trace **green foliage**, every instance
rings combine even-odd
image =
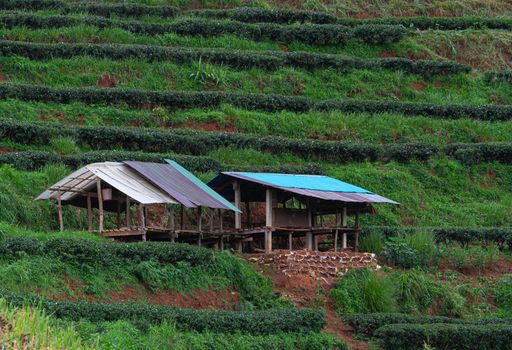
[[[438,251],[436,245],[435,237],[432,233],[427,230],[420,230],[413,233],[405,235],[403,237],[404,242],[410,247],[415,250],[421,259],[428,263],[432,262],[436,258]]]
[[[382,255],[385,259],[391,263],[396,266],[405,268],[422,267],[426,266],[427,261],[414,249],[409,246],[402,238],[396,237],[390,237],[386,242],[383,250]]]
[[[376,231],[372,231],[366,234],[365,234],[360,238],[359,247],[361,251],[374,253],[380,255],[384,247],[384,237],[381,232]]]
[[[58,10],[65,14],[72,12],[81,12],[104,17],[120,16],[118,17],[135,17],[150,16],[173,17],[179,14],[179,8],[172,6],[151,6],[140,4],[133,4],[127,3],[119,4],[97,3],[91,3],[75,4],[57,0],[9,0],[1,2],[0,9],[5,10]]]
[[[194,72],[190,76],[191,79],[198,81],[204,86],[215,85],[224,85],[226,82],[226,73],[222,70],[222,66],[220,67],[216,67],[208,63],[204,63],[200,57],[198,61],[195,65]]]
[[[274,70],[285,67],[301,68],[311,70],[332,68],[345,72],[355,69],[384,69],[428,76],[466,73],[470,71],[470,67],[448,61],[418,60],[412,60],[404,58],[390,58],[370,59],[354,58],[336,55],[296,51],[287,53],[283,52],[269,51],[258,52],[223,49],[181,48],[170,48],[153,45],[79,44],[70,44],[66,43],[52,44],[16,42],[0,40],[0,53],[5,56],[20,56],[39,60],[57,58],[69,59],[73,57],[86,56],[119,60],[125,60],[129,58],[146,60],[150,62],[161,61],[168,61],[180,64],[192,63],[198,60],[212,64],[221,64],[238,69],[244,69],[257,68],[267,70]],[[201,63],[196,71],[200,76],[213,75],[219,81],[225,75],[222,70]]]
[[[262,40],[267,39],[285,42],[299,41],[303,43],[319,45],[343,45],[350,39],[355,39],[372,44],[381,44],[399,41],[409,33],[403,26],[396,26],[372,24],[357,26],[353,28],[335,24],[317,24],[285,25],[269,23],[248,24],[241,22],[226,20],[205,20],[201,18],[184,18],[168,23],[147,23],[135,21],[125,21],[89,16],[76,17],[52,15],[43,16],[39,15],[19,12],[0,16],[0,23],[6,28],[11,28],[22,25],[35,29],[54,28],[74,26],[82,24],[96,26],[101,28],[116,27],[135,33],[151,35],[174,33],[181,35],[188,35],[209,37],[230,34],[255,40]]]
[[[495,285],[493,289],[495,300],[496,305],[505,313],[510,315],[512,312],[512,277],[506,277],[497,280]]]
[[[321,102],[314,106],[315,110],[328,111],[336,110],[353,113],[371,113],[376,114],[384,112],[388,112],[399,113],[405,115],[420,115],[443,119],[452,119],[471,118],[489,121],[509,120],[512,113],[512,106],[508,105],[462,105],[446,104],[440,105],[425,103],[399,102],[397,101],[374,101],[342,100],[335,99]]]
[[[52,301],[36,296],[29,296],[19,295],[1,290],[0,296],[16,306],[23,305],[27,299],[32,304],[39,304],[45,312],[50,313],[56,317],[76,321],[84,319],[94,322],[128,320],[141,329],[147,330],[150,325],[158,325],[164,322],[175,323],[178,328],[182,330],[208,331],[220,333],[235,333],[239,332],[249,334],[278,334],[284,332],[304,333],[317,332],[324,328],[326,324],[324,311],[311,309],[279,308],[257,311],[214,311],[172,308],[165,306],[148,305],[133,303],[124,303],[102,304],[83,301],[75,302]]]
[[[486,247],[482,247],[477,245],[459,246],[461,245],[444,245],[440,251],[441,255],[453,270],[464,271],[473,270],[480,272],[485,269],[492,267],[499,257],[500,253],[498,249],[495,245],[490,245]]]
[[[98,339],[98,349],[125,349],[129,350],[158,349],[169,349],[169,345],[176,350],[187,350],[191,349],[210,350],[260,350],[271,349],[294,350],[321,349],[348,350],[346,344],[341,340],[327,334],[317,333],[305,335],[299,334],[258,335],[236,334],[221,334],[208,332],[198,333],[189,331],[185,332],[178,330],[176,326],[165,322],[160,325],[150,327],[149,331],[141,331],[126,321],[108,322],[97,325],[82,321],[75,326],[80,330],[84,329],[81,333],[83,339]]]
[[[400,313],[369,313],[367,314],[361,314],[345,316],[344,319],[357,333],[362,333],[371,336],[380,328],[387,325],[406,324],[437,324],[435,323],[446,324],[475,325],[491,325],[495,324],[512,325],[512,318],[495,318],[469,319],[453,318],[438,316],[417,316]]]
[[[76,145],[74,140],[70,138],[66,138],[62,137],[64,138],[59,138],[53,139],[51,140],[49,145],[53,150],[59,154],[64,155],[70,155],[78,153],[79,151],[78,147]]]
[[[506,71],[502,72],[489,72],[485,73],[485,78],[487,82],[492,83],[500,83],[498,82],[512,83],[512,71]]]
[[[374,271],[367,269],[357,269],[351,271],[338,281],[336,287],[331,290],[331,296],[338,312],[342,314],[366,313],[373,312],[389,312],[395,310],[395,304],[393,296],[393,288],[389,281],[377,275]]]
[[[419,269],[418,268],[400,272],[394,272],[390,278],[394,287],[396,301],[400,311],[406,313],[425,313],[432,304],[436,295],[436,289],[435,282]]]
[[[496,350],[506,350],[510,349],[510,338],[512,335],[512,325],[484,325],[434,324],[428,325],[406,324],[394,324],[384,326],[378,329],[375,334],[378,339],[381,346],[387,350],[402,350],[423,349],[425,342],[436,348],[459,350],[467,349]]]

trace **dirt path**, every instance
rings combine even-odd
[[[338,338],[343,339],[348,345],[351,350],[368,350],[369,348],[366,342],[354,339],[354,332],[335,312],[334,306],[329,297],[330,291],[333,287],[334,280],[328,279],[317,280],[316,278],[307,276],[287,276],[280,271],[273,269],[261,272],[270,277],[273,281],[276,292],[290,300],[298,307],[316,307],[321,306],[326,310],[327,325],[324,330],[332,333]]]

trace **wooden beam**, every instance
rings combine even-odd
[[[202,232],[202,208],[200,205],[197,209],[197,221],[196,219],[197,225],[197,230],[198,232]]]
[[[359,250],[359,232],[358,230],[355,234],[355,238],[354,249],[357,253]],[[356,211],[355,220],[355,227],[359,229],[361,225],[360,224],[360,211],[358,210]]]
[[[60,231],[64,231],[63,214],[62,203],[61,196],[61,192],[59,189],[57,192],[58,211],[58,215]]]
[[[273,217],[274,193],[273,189],[268,187],[266,190],[266,227],[272,227],[273,225]]]
[[[234,197],[235,201],[235,205],[239,210],[241,206],[241,196],[240,183],[238,180],[234,180],[233,183]],[[235,212],[235,228],[238,229],[242,228],[241,212]]]
[[[144,210],[144,205],[140,203],[138,206],[138,216],[139,226],[142,230],[143,234],[142,235],[142,240],[145,241],[146,241],[146,226]]]
[[[334,236],[334,251],[337,252],[338,248],[338,236],[340,224],[340,216],[339,209],[340,208],[336,207],[336,219],[335,217],[336,224],[336,228]]]
[[[246,201],[245,203],[246,215],[247,227],[249,228],[251,227],[251,223],[250,208],[250,203]]]
[[[96,179],[97,189],[98,200],[99,214],[99,232],[101,233],[104,229],[104,219],[103,204],[103,200],[101,186],[101,180],[99,177]]]
[[[92,232],[93,230],[93,217],[92,208],[91,197],[89,193],[87,196],[87,208],[88,224],[88,228],[89,232]]]
[[[219,232],[222,233],[223,233],[223,211],[222,209],[218,209],[219,221]]]
[[[288,235],[288,249],[291,250],[293,249],[293,234],[291,231]]]

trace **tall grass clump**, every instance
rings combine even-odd
[[[486,248],[479,245],[473,245],[463,246],[459,244],[453,244],[451,245],[443,245],[441,248],[440,253],[444,260],[451,268],[462,272],[472,270],[479,272],[483,271],[485,269],[491,268],[500,256],[500,252],[495,244],[489,244]]]
[[[72,327],[62,328],[55,326],[50,318],[40,309],[27,306],[20,308],[11,307],[4,299],[0,299],[0,319],[1,323],[0,342],[3,349],[67,349],[71,350],[86,349],[93,349],[96,347],[85,345],[82,341],[78,334]]]
[[[393,312],[396,308],[393,286],[388,280],[380,276],[372,270],[368,269],[351,270],[348,274],[341,278],[336,286],[331,292],[331,296],[335,304],[337,311],[341,314],[370,313],[375,312]]]
[[[376,231],[372,231],[362,236],[359,245],[361,251],[374,253],[380,255],[383,249],[384,245],[384,237],[382,232]]]
[[[425,313],[432,304],[436,295],[436,287],[435,282],[419,269],[415,268],[407,271],[395,271],[390,277],[395,289],[394,293],[400,312],[407,313]]]

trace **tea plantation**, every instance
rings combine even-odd
[[[8,348],[99,349],[512,349],[512,251],[512,6],[509,1],[386,1],[164,0],[125,1],[7,0],[0,1],[0,342]],[[354,270],[325,287],[320,284],[308,302],[298,302],[289,296],[302,291],[281,291],[268,274],[237,253],[168,242],[114,243],[86,231],[87,215],[65,207],[63,221],[68,231],[60,232],[55,204],[33,200],[43,190],[81,166],[94,162],[132,160],[161,162],[171,157],[206,182],[220,171],[234,170],[328,175],[368,189],[399,202],[400,206],[378,205],[378,215],[362,216],[361,250],[377,253],[381,270]]]

